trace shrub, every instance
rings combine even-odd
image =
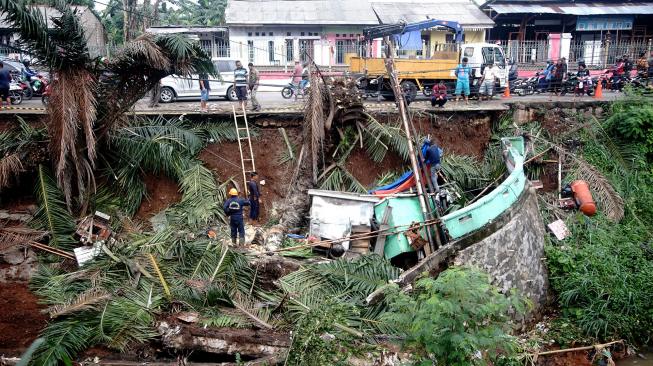
[[[442,273],[437,279],[424,278],[417,281],[414,293],[410,296],[395,289],[390,296],[390,310],[385,316],[386,321],[397,329],[400,334],[405,337],[402,345],[413,352],[419,365],[432,365],[434,361],[439,365],[491,365],[503,364],[518,351],[515,339],[509,335],[510,327],[509,310],[523,312],[525,302],[515,295],[505,296],[490,284],[489,276],[476,269],[461,267],[453,267]]]

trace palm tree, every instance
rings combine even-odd
[[[47,27],[48,20],[36,9],[29,7],[27,0],[0,0],[0,14],[5,14],[6,21],[16,28],[24,45],[39,61],[53,71],[52,92],[48,109],[48,120],[47,127],[50,140],[49,147],[53,162],[57,185],[61,188],[69,208],[73,206],[73,196],[77,197],[79,206],[84,207],[95,187],[94,173],[98,144],[102,144],[124,113],[162,78],[171,74],[187,75],[200,72],[215,74],[210,59],[197,44],[177,35],[142,35],[127,44],[110,60],[90,57],[82,24],[75,11],[63,0],[53,0],[54,6],[62,15],[51,19],[52,28]]]

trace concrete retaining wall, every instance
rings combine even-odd
[[[547,293],[549,286],[546,268],[544,262],[544,239],[546,234],[537,203],[537,195],[531,191],[526,191],[525,198],[515,210],[509,221],[489,236],[459,251],[455,256],[454,263],[477,266],[490,274],[495,285],[505,293],[509,292],[511,288],[515,288],[523,295],[530,299],[534,306],[532,314],[544,306],[547,300]]]

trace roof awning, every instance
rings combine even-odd
[[[375,13],[383,24],[391,24],[401,22],[417,22],[429,19],[441,19],[458,22],[466,31],[472,28],[481,29],[486,29],[494,27],[494,22],[472,2],[452,1],[410,1],[412,0],[401,1],[373,0],[371,3]]]
[[[223,27],[213,27],[209,26],[205,27],[183,26],[164,26],[160,27],[150,27],[145,30],[150,33],[161,34],[191,33],[204,33],[227,32],[229,28]]]
[[[592,3],[551,3],[529,4],[489,4],[488,7],[500,14],[552,14],[575,15],[623,15],[646,14],[653,14],[653,2],[641,3],[625,3],[619,4],[598,2]]]

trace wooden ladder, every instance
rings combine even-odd
[[[246,112],[244,108],[242,108],[242,114],[238,115],[234,106],[232,105],[234,120],[237,136],[237,138],[240,155],[241,164],[243,180],[243,188],[242,192],[247,196],[247,174],[256,171],[254,158],[250,134]],[[249,156],[247,159],[243,150],[243,140],[246,140]],[[239,126],[239,117],[244,121],[244,127]]]

